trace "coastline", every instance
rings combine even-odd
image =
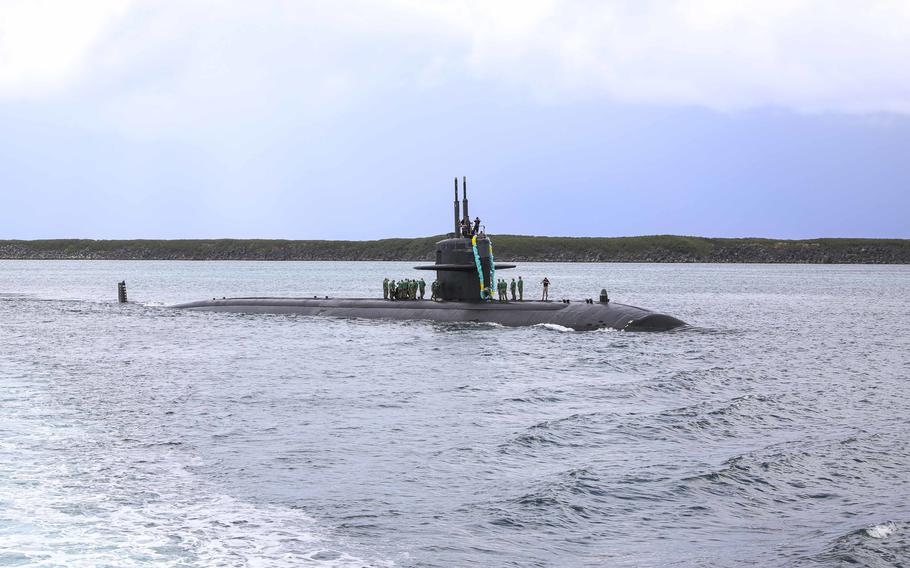
[[[875,239],[829,238],[802,240],[788,240],[753,238],[714,238],[665,235],[629,237],[550,237],[507,235],[491,235],[498,259],[520,262],[739,263],[834,264],[910,264],[910,239]],[[445,236],[439,236],[362,241],[247,239],[107,240],[71,239],[28,240],[0,240],[0,260],[230,260],[287,261],[431,261],[435,242]]]

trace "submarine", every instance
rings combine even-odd
[[[471,322],[497,324],[509,327],[544,325],[553,325],[578,331],[609,329],[625,331],[666,331],[685,326],[685,322],[668,315],[633,306],[613,303],[603,289],[597,299],[546,301],[529,300],[515,301],[492,300],[497,271],[512,269],[517,265],[495,261],[492,240],[477,225],[472,229],[469,215],[466,177],[462,181],[462,201],[460,207],[458,181],[455,177],[454,232],[435,244],[435,264],[415,266],[415,270],[435,272],[437,285],[435,299],[400,300],[357,298],[340,298],[240,297],[205,300],[179,304],[172,307],[185,310],[266,314],[283,314],[391,320],[421,320],[445,322]]]

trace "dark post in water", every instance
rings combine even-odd
[[[127,294],[125,281],[118,282],[118,299],[119,303],[127,303]]]

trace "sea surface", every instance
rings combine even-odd
[[[756,566],[910,566],[910,266],[524,264],[515,272],[528,280],[528,296],[536,296],[544,275],[553,282],[551,297],[588,298],[607,287],[613,300],[675,315],[692,326],[668,333],[576,332],[555,327],[505,328],[491,325],[325,319],[315,317],[182,312],[168,304],[231,295],[380,296],[381,279],[412,276],[411,263],[0,261],[0,566],[155,567]],[[126,279],[131,304],[116,304],[116,282]]]

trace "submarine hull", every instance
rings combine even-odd
[[[614,303],[572,303],[529,301],[492,303],[420,300],[394,301],[367,299],[257,298],[230,298],[199,301],[173,306],[176,308],[203,311],[280,314],[294,314],[335,317],[398,320],[419,320],[453,322],[486,322],[512,327],[551,324],[582,331],[606,328],[633,331],[666,331],[686,325],[683,321],[673,317],[632,306]]]

